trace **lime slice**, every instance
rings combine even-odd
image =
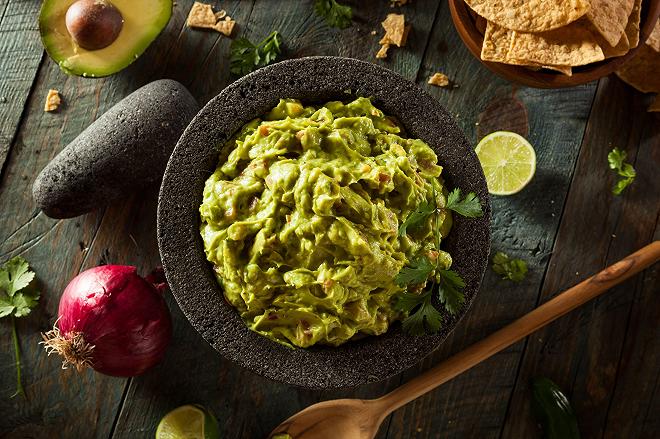
[[[172,410],[163,417],[158,425],[155,435],[156,439],[219,439],[219,431],[217,421],[214,416],[203,407],[195,405],[185,405]]]
[[[475,150],[484,171],[489,192],[495,195],[509,195],[517,193],[529,183],[535,174],[536,166],[536,156],[532,145],[524,138],[518,134],[506,131],[497,131],[488,135],[481,140]]]

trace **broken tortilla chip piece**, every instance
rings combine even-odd
[[[198,2],[194,2],[188,15],[186,23],[188,27],[204,28],[208,28],[212,29],[215,25],[217,20],[211,5]]]
[[[648,45],[644,44],[638,50],[634,57],[626,62],[616,73],[622,80],[638,90],[645,93],[652,92],[660,93],[660,76],[658,73],[660,70],[660,55]]]
[[[52,112],[58,109],[58,108],[61,103],[61,99],[58,90],[50,89],[47,95],[44,107],[44,112]]]
[[[214,26],[213,29],[228,37],[231,36],[234,27],[236,23],[232,20],[230,19],[228,20],[229,17],[224,17],[227,19],[218,21]]]
[[[508,29],[526,32],[542,32],[565,26],[575,21],[587,13],[590,4],[588,0],[530,0],[526,1],[518,0],[465,0],[468,5],[478,14],[490,21]]]
[[[641,4],[642,0],[635,0],[634,5],[626,26],[625,33],[628,40],[630,50],[637,47],[639,43],[640,25],[641,17]],[[656,23],[656,29],[658,26]]]
[[[386,19],[381,24],[386,31],[385,36],[381,39],[380,44],[387,44],[394,45],[401,47],[405,44],[407,35],[405,21],[405,16],[402,14],[396,14],[392,13],[387,15]]]
[[[580,20],[562,28],[542,33],[530,33],[511,31],[492,22],[488,22],[481,55],[482,60],[509,63],[516,60],[534,64],[553,66],[577,66],[604,60],[604,53],[589,31],[585,22]]]
[[[388,49],[389,51],[390,44],[382,44],[380,49],[379,50],[376,54],[376,58],[381,59],[383,59],[387,57]]]
[[[445,74],[438,72],[434,74],[428,79],[428,84],[441,87],[445,87],[449,85],[449,79]]]
[[[654,28],[648,38],[646,44],[652,49],[657,52],[660,52],[660,21],[659,19]]]
[[[616,47],[624,33],[626,25],[631,14],[635,0],[591,0],[591,6],[586,15],[589,20],[612,47]]]

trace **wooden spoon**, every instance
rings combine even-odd
[[[562,293],[515,321],[382,397],[370,400],[352,399],[343,399],[327,401],[315,404],[292,416],[274,429],[268,438],[273,438],[279,434],[288,434],[294,439],[370,439],[374,437],[385,417],[395,410],[423,395],[565,314],[599,295],[660,260],[660,241],[656,241]]]

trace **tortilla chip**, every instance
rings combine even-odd
[[[646,41],[646,45],[647,45],[651,48],[657,52],[660,52],[660,19],[656,24],[654,28]]]
[[[542,68],[558,72],[570,77],[571,75],[572,77],[572,68],[571,66],[551,65],[543,65]]]
[[[633,58],[625,63],[616,73],[618,77],[641,92],[660,92],[660,75],[657,73],[660,72],[660,55],[646,44],[640,47]]]
[[[604,60],[604,53],[588,29],[588,24],[583,19],[562,28],[538,34],[513,31],[489,22],[486,31],[481,56],[482,60],[511,63],[515,60],[524,62],[528,64],[537,64],[551,66],[577,66]]]
[[[399,47],[405,45],[407,34],[405,22],[405,16],[402,14],[388,14],[385,20],[381,24],[386,31],[385,36],[381,39],[380,44],[386,44],[395,45]]]
[[[625,34],[628,40],[630,49],[637,47],[639,43],[640,26],[641,14],[641,0],[635,0],[634,5],[625,30]],[[659,36],[659,44],[660,42],[660,34]]]
[[[589,20],[612,47],[616,47],[624,33],[626,25],[631,14],[635,0],[591,0],[591,7],[586,15]]]
[[[211,5],[197,2],[194,2],[189,13],[186,23],[188,27],[205,28],[213,29],[216,23],[216,18]]]
[[[589,9],[589,0],[539,0],[535,1],[511,0],[466,0],[467,4],[476,12],[488,20],[505,28],[525,32],[542,32],[565,26],[583,16]],[[624,15],[624,22],[628,15]]]
[[[428,84],[437,86],[441,87],[445,87],[449,85],[449,78],[444,74],[439,72],[434,74],[428,79]]]
[[[220,20],[226,17],[227,16],[227,12],[225,10],[221,10],[219,11],[214,13],[216,20]]]
[[[654,100],[650,105],[647,110],[649,112],[660,112],[660,95],[656,94],[654,98]]]
[[[236,23],[235,21],[230,19],[231,18],[226,15],[225,20],[221,20],[216,23],[213,28],[215,30],[228,37],[231,36],[234,27]]]

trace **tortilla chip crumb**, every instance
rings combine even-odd
[[[61,99],[58,90],[50,89],[47,94],[46,101],[44,107],[44,112],[52,112],[58,109],[58,108],[61,103]]]
[[[648,108],[647,112],[660,112],[660,94],[656,94],[653,101]]]
[[[449,78],[444,74],[439,72],[434,74],[428,79],[428,84],[440,87],[446,87],[450,84]]]
[[[380,50],[377,52],[376,57],[376,58],[381,59],[387,58],[387,54],[390,46],[390,44],[382,44]]]
[[[373,30],[369,33],[372,35],[376,35],[377,33],[377,31],[375,30]]]
[[[228,16],[226,11],[222,10],[214,13],[211,5],[198,2],[194,2],[187,19],[187,26],[193,28],[199,28],[212,29],[226,36],[230,36],[235,25],[235,21]]]

